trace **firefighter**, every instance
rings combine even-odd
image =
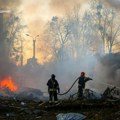
[[[47,83],[49,96],[49,103],[52,103],[54,97],[54,102],[57,103],[58,101],[57,93],[61,93],[60,92],[59,84],[55,78],[56,76],[53,74],[52,74],[50,79],[49,79]]]
[[[91,78],[87,77],[85,77],[85,72],[81,72],[81,74],[79,78],[78,79],[78,97],[80,100],[83,96],[83,90],[85,87],[85,83],[90,80],[93,80]]]

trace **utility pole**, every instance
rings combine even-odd
[[[36,54],[36,50],[35,52],[36,48],[36,44],[35,46],[36,40],[34,38],[33,43],[33,58],[37,57],[35,56]]]
[[[34,37],[28,34],[25,35],[28,36],[32,38],[33,40],[33,58],[37,57],[36,56],[36,38],[40,36],[38,35],[37,35]]]
[[[38,35],[37,35],[34,37],[28,34],[25,35],[28,36],[32,38],[33,42],[33,52],[32,50],[33,54],[32,58],[28,59],[27,64],[29,64],[33,66],[37,64],[36,53],[36,38],[40,36]]]

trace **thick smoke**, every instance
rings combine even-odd
[[[68,11],[69,9],[73,9],[73,7],[79,4],[81,7],[82,5],[85,1],[86,1],[88,0],[83,1],[85,0],[73,0],[75,1],[71,0],[64,0],[66,1],[60,0],[50,0],[46,1],[38,0],[21,0],[21,4],[18,7],[19,11],[21,11],[23,15],[23,18],[26,23],[28,26],[29,32],[34,35],[38,33],[40,32],[38,31],[43,31],[44,26],[48,20],[49,20],[54,16],[64,16],[67,10]],[[38,27],[36,29],[36,26],[40,26]]]
[[[10,61],[8,55],[9,57],[7,46],[8,43],[6,43],[6,36],[5,31],[6,33],[4,24],[3,20],[4,22],[4,16],[3,18],[4,13],[0,13],[0,29],[1,27],[0,32],[0,58],[1,56],[0,61],[0,79],[3,79],[1,78],[11,74],[11,76],[14,70],[15,72],[16,66],[15,64],[14,64]]]
[[[49,8],[47,6],[47,2],[43,2],[39,0],[33,1],[35,0],[22,0],[22,1],[18,9],[18,10],[22,12],[22,18],[26,25],[27,25],[29,33],[33,36],[38,35],[36,34],[40,34],[41,30],[42,32],[43,26],[47,20],[48,19],[47,17],[49,16],[48,11]]]
[[[85,2],[89,0],[51,0],[50,5],[52,11],[54,12],[55,10],[56,13],[63,14],[68,10],[74,9],[72,8],[77,5],[78,5],[82,6],[84,2],[85,4]]]
[[[107,87],[120,87],[120,53],[116,53],[114,54],[109,54],[102,57],[98,57],[100,58],[98,59],[95,67],[93,76],[94,80],[92,84],[94,85],[91,87],[98,89],[103,92]]]
[[[61,93],[62,93],[68,90],[75,80],[79,77],[81,72],[83,71],[86,72],[86,76],[92,77],[94,67],[96,62],[96,58],[93,56],[88,56],[83,59],[79,59],[79,61],[75,62],[74,61],[70,59],[66,61],[61,61],[52,62],[42,65],[34,65],[30,64],[25,66],[23,70],[24,76],[23,85],[35,88],[41,89],[42,91],[47,92],[47,86],[46,84],[48,80],[49,79],[51,78],[51,74],[55,74],[58,81],[60,85]],[[73,88],[71,92],[73,93],[77,92],[78,88],[78,84],[76,82],[76,84]]]
[[[56,63],[58,62],[49,63],[42,65],[35,64],[35,66],[31,64],[29,65],[24,66],[20,71],[21,75],[18,76],[17,80],[20,80],[24,87],[25,86],[26,86],[40,89],[47,92],[47,88],[46,84],[48,79],[50,78],[53,73],[56,75],[56,79],[58,80],[60,84],[61,92],[68,90],[68,89],[79,75],[80,75],[80,72],[84,71],[86,72],[86,76],[93,77],[95,81],[91,81],[92,83],[99,82],[101,82],[96,85],[98,85],[101,83],[106,83],[113,84],[117,86],[119,84],[120,72],[119,62],[120,60],[119,54],[117,55],[108,55],[104,57],[99,59],[97,63],[97,61],[95,57],[88,56],[84,59],[80,59],[80,61],[74,62],[72,60]],[[70,9],[74,7],[74,5],[80,4],[81,5],[88,0],[81,0],[83,1],[77,0],[50,0],[46,5],[47,1],[43,2],[39,0],[24,0],[20,1],[16,0],[0,0],[0,8],[6,8],[10,9],[14,7],[16,8],[16,6],[20,12],[21,10],[23,14],[22,18],[26,21],[25,22],[28,27],[29,31],[32,36],[39,34],[43,29],[43,24],[45,24],[47,20],[51,17],[55,15],[63,15],[66,10],[66,9]],[[8,74],[13,74],[16,70],[16,66],[10,62],[10,61],[7,56],[8,56],[6,52],[5,53],[6,48],[5,44],[1,42],[0,49],[0,56],[2,56],[2,60],[0,60],[0,65],[1,69],[0,72],[0,76],[2,76]],[[119,1],[114,1],[107,0],[108,3],[115,5],[115,3],[119,3]],[[77,85],[73,88],[76,92],[77,90]],[[39,41],[37,41],[37,45],[39,45]],[[30,49],[32,50],[32,43]],[[41,57],[37,58],[41,60]],[[2,41],[2,39],[0,39],[0,41]],[[0,38],[2,38],[1,35]],[[30,38],[25,38],[28,39]]]
[[[120,8],[120,0],[106,0],[106,2],[107,2],[112,6],[118,8]]]
[[[20,6],[21,0],[0,0],[0,9],[10,9],[10,10],[15,8],[18,7],[19,4]]]
[[[8,44],[6,37],[7,39],[6,35],[7,36],[6,24],[5,23],[7,14],[9,16],[11,10],[16,9],[16,6],[20,4],[20,0],[0,0],[0,11],[1,9],[0,14],[0,55],[1,59],[0,60],[0,80],[10,75],[10,76],[14,76],[15,72],[17,69],[16,65],[12,62],[11,61],[8,56],[9,56],[9,52],[8,48],[9,42]]]

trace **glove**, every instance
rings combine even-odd
[[[88,77],[89,80],[93,80],[93,79]]]

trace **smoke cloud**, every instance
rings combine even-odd
[[[21,1],[22,0],[0,0],[0,9],[13,9],[19,6],[17,5],[20,5]]]
[[[86,72],[86,76],[92,77],[93,71],[95,66],[96,66],[95,71],[95,80],[99,82],[107,82],[110,84],[118,85],[116,84],[119,83],[120,74],[120,70],[119,65],[120,58],[113,55],[109,56],[108,56],[101,58],[101,61],[96,64],[96,59],[97,58],[88,56],[82,60],[81,60],[76,63],[70,60],[66,62],[45,64],[44,66],[40,65],[32,66],[25,66],[21,72],[22,76],[23,77],[20,76],[16,79],[21,80],[22,78],[22,83],[26,86],[40,89],[47,92],[47,87],[46,85],[47,81],[53,73],[56,75],[56,78],[60,84],[61,92],[66,91],[74,81],[80,74],[80,72],[84,71]],[[44,0],[0,0],[0,8],[4,8],[9,9],[17,8],[17,10],[22,12],[22,18],[25,23],[28,27],[28,31],[26,32],[29,32],[31,36],[35,37],[37,34],[41,35],[44,28],[44,24],[54,16],[59,15],[64,15],[65,11],[73,8],[74,6],[79,4],[81,6],[86,2],[89,0],[48,0],[47,2]],[[1,69],[0,72],[0,76],[7,74],[12,74],[11,72],[17,71],[16,70],[16,66],[9,61],[7,57],[4,57],[3,60],[0,60],[0,65]],[[43,39],[39,38],[38,40],[37,38],[37,46],[39,46],[39,52],[41,51],[42,45],[43,47],[45,52],[44,44],[42,44]],[[120,2],[118,0],[114,0],[114,2],[111,0],[106,0],[108,3],[116,7],[119,7],[117,6]],[[4,56],[6,54],[2,52],[5,51],[5,46],[4,44],[0,44],[0,56]],[[26,47],[28,43],[30,46],[30,52],[32,51],[32,38],[27,38],[25,39],[30,39],[31,42],[28,42],[25,47]],[[42,59],[38,54],[37,58],[40,60]],[[74,89],[77,91],[77,84]],[[33,56],[28,56],[25,58],[29,58]],[[25,50],[29,51],[29,48]],[[46,58],[44,57],[43,57],[44,60]],[[109,61],[113,61],[112,63]]]
[[[89,0],[73,0],[75,1],[71,0],[51,0],[50,5],[51,11],[54,12],[58,13],[59,14],[65,14],[66,11],[71,10],[72,10],[74,6],[79,5],[80,6],[84,5],[82,4],[86,2]]]
[[[15,71],[17,71],[17,66],[10,60],[8,56],[9,56],[8,44],[9,44],[6,38],[8,37],[6,37],[7,35],[6,25],[5,23],[7,14],[9,16],[11,11],[16,9],[16,7],[20,4],[20,0],[0,0],[0,57],[1,55],[0,64],[0,81],[6,77],[10,76],[14,76],[15,75]]]
[[[107,87],[120,87],[120,53],[117,53],[113,54],[109,54],[99,58],[95,66],[94,78],[94,82],[92,84],[94,85],[91,87],[98,89],[103,92]]]
[[[116,8],[120,8],[120,0],[106,0],[107,4],[108,3],[112,6]]]

